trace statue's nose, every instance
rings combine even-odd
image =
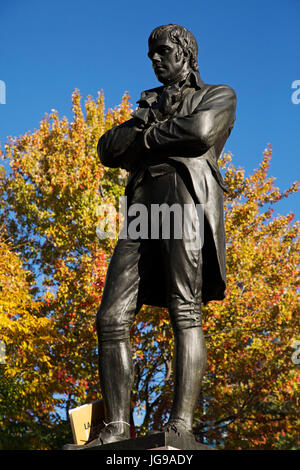
[[[154,53],[152,57],[152,61],[155,62],[160,62],[161,60],[161,58],[159,54],[158,53]]]

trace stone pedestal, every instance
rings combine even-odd
[[[117,451],[155,450],[216,450],[215,448],[199,443],[190,435],[185,435],[179,436],[175,433],[163,432],[157,432],[159,433],[152,434],[134,439],[125,440],[103,445],[96,446],[92,448],[87,448],[82,450],[103,450],[108,451],[112,450]]]

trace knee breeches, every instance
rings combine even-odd
[[[175,329],[187,328],[201,325],[202,256],[201,251],[201,244],[191,243],[191,232],[186,231],[183,225],[185,221],[176,220],[174,214],[171,214],[169,231],[165,237],[162,229],[163,217],[159,218],[158,236],[155,230],[155,240],[151,235],[150,231],[153,227],[151,208],[153,204],[165,204],[170,207],[176,202],[181,207],[189,205],[189,218],[188,223],[194,225],[194,231],[199,241],[199,217],[192,197],[178,174],[174,171],[162,176],[154,178],[147,174],[142,183],[136,188],[130,207],[137,203],[142,204],[147,208],[149,217],[147,224],[149,229],[148,236],[133,237],[129,229],[125,238],[119,238],[108,268],[101,304],[97,316],[97,331],[100,340],[121,340],[129,337],[131,326],[142,305],[149,302],[144,300],[151,297],[151,289],[155,289],[155,278],[161,279],[164,284],[165,304],[168,308],[172,324]],[[125,226],[129,228],[134,216],[128,215]],[[179,235],[175,228],[178,223],[182,225]]]

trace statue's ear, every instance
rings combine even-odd
[[[189,54],[186,50],[185,51],[179,43],[177,46],[177,52],[175,57],[177,62],[183,57],[186,59],[188,58]]]

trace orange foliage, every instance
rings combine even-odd
[[[0,408],[7,435],[11,433],[15,440],[20,435],[13,425],[21,421],[26,424],[26,433],[38,436],[45,425],[49,431],[42,443],[38,437],[30,441],[31,448],[54,448],[54,432],[64,421],[60,408],[64,411],[100,397],[98,381],[95,315],[100,303],[107,267],[116,239],[98,239],[95,230],[101,218],[98,209],[103,204],[114,205],[117,217],[119,197],[123,195],[127,174],[122,170],[105,168],[99,162],[96,151],[97,142],[101,134],[111,127],[129,119],[131,111],[129,97],[126,93],[119,107],[105,112],[103,94],[99,93],[96,101],[89,97],[82,110],[80,93],[76,90],[73,95],[73,121],[62,118],[53,110],[41,121],[39,129],[8,141],[2,156],[11,167],[6,176],[1,169],[1,217],[6,234],[0,239],[0,294],[1,338],[7,345],[8,356],[1,370],[3,380],[10,378],[18,385],[6,395],[15,405],[6,404],[6,413]],[[195,432],[225,448],[295,448],[297,444],[297,426],[299,422],[297,388],[297,367],[292,361],[292,344],[299,334],[298,296],[296,271],[299,249],[299,227],[291,214],[284,216],[274,215],[272,205],[296,190],[296,184],[282,194],[268,175],[271,147],[265,151],[260,167],[247,177],[243,169],[234,168],[230,154],[222,155],[221,164],[230,190],[225,199],[228,282],[226,299],[222,302],[212,302],[202,310],[208,350],[208,364],[195,421]],[[133,328],[132,342],[136,373],[133,403],[143,416],[139,430],[141,434],[169,414],[173,383],[172,368],[173,336],[166,310],[143,306],[143,311]]]

